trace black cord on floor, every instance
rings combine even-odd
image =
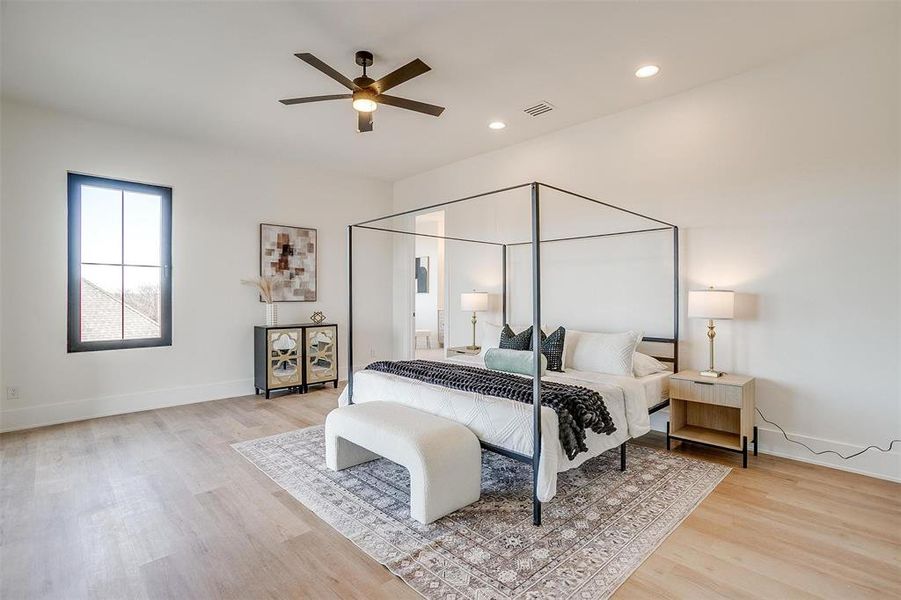
[[[892,450],[894,443],[901,444],[901,440],[897,439],[891,440],[888,448],[884,449],[874,445],[871,445],[851,455],[845,456],[836,451],[832,450],[816,451],[811,448],[802,442],[789,438],[784,429],[778,424],[767,419],[758,407],[756,411],[764,421],[778,428],[786,440],[802,446],[815,455],[819,455],[831,453],[836,455],[845,460],[848,460],[862,454],[871,449],[875,449],[881,452],[886,453]]]

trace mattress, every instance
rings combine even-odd
[[[480,440],[520,454],[531,455],[533,446],[532,425],[532,405],[506,399],[446,388],[386,373],[363,370],[354,374],[354,402],[387,401],[400,403],[459,422],[470,428]],[[617,429],[610,435],[587,431],[587,450],[569,461],[559,440],[557,415],[551,408],[541,407],[542,430],[537,492],[539,500],[547,502],[556,494],[557,473],[571,469],[600,454],[618,446],[630,438],[642,436],[650,430],[647,399],[653,388],[628,377],[617,382],[599,374],[571,371],[549,374],[547,379],[566,384],[583,386],[600,392]],[[460,356],[451,361],[476,366],[483,366],[480,356]],[[339,405],[347,405],[347,391],[345,387],[339,400]]]

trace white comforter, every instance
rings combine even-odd
[[[532,405],[501,398],[451,389],[385,373],[363,370],[354,374],[354,402],[387,401],[400,403],[462,423],[471,429],[482,441],[526,455],[532,455]],[[631,384],[626,377],[615,383],[610,383],[610,376],[587,372],[569,371],[565,373],[549,373],[544,380],[586,387],[598,391],[602,395],[616,428],[613,434],[598,434],[588,430],[586,442],[589,449],[569,461],[559,440],[557,415],[551,408],[542,407],[541,451],[538,478],[538,499],[545,503],[556,495],[557,473],[571,469],[631,438],[643,435],[651,429],[644,390],[640,384]],[[479,356],[452,361],[483,367]],[[347,388],[339,398],[339,405],[347,405]]]

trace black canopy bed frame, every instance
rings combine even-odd
[[[512,451],[480,440],[482,448],[531,465],[532,481],[533,525],[541,525],[541,502],[537,498],[539,462],[541,455],[541,343],[541,244],[664,231],[672,231],[673,270],[672,337],[643,337],[641,341],[672,345],[672,357],[655,356],[658,360],[673,363],[673,372],[678,372],[679,356],[679,230],[674,224],[551,185],[536,181],[503,188],[371,219],[347,226],[347,257],[348,309],[347,360],[348,368],[347,399],[349,404],[353,404],[353,234],[355,229],[360,229],[496,246],[501,249],[502,271],[502,307],[503,323],[507,322],[508,303],[507,258],[509,246],[530,245],[532,273],[532,344],[535,370],[532,388],[533,453],[530,455]],[[529,188],[531,197],[531,241],[507,243],[423,233],[377,226],[381,222],[400,217],[423,213],[451,205],[487,197],[523,188]],[[639,229],[548,239],[540,239],[540,193],[542,187],[646,220],[655,225]],[[626,469],[626,441],[620,445],[620,470]],[[653,413],[669,405],[668,398],[648,410]]]

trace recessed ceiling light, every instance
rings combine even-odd
[[[660,70],[657,65],[644,65],[637,69],[634,75],[639,78],[644,78],[651,77],[657,74]]]
[[[496,130],[500,130],[505,128],[506,126],[505,122],[499,121],[493,121],[488,124],[490,129]]]

